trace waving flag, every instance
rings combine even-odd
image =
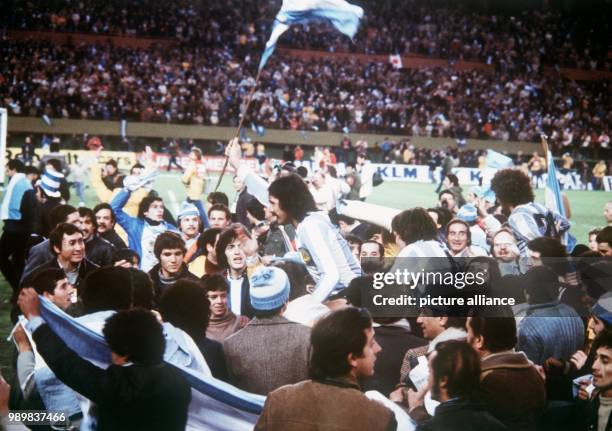
[[[492,168],[497,169],[501,169],[508,168],[514,166],[513,160],[509,157],[494,150],[488,149],[486,159],[486,166]]]
[[[547,208],[565,217],[566,217],[565,209],[561,195],[559,183],[556,174],[556,169],[552,154],[549,150],[547,156],[547,180],[545,186],[545,204]]]
[[[274,51],[279,37],[289,28],[291,24],[303,24],[316,21],[325,21],[329,22],[338,30],[352,39],[358,28],[360,19],[363,15],[363,8],[353,5],[344,0],[283,0],[282,6],[275,19],[270,37],[261,58],[259,66],[259,71],[261,71]]]
[[[263,407],[265,397],[243,391],[229,384],[211,377],[176,364],[171,364],[179,370],[192,387],[192,398],[189,408],[187,430],[198,430],[221,431],[229,429],[239,431],[251,431]],[[52,303],[44,297],[40,297],[41,307],[41,315],[45,321],[58,336],[74,351],[82,357],[99,366],[110,366],[110,350],[102,335],[85,326],[59,309]]]

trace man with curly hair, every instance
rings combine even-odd
[[[228,145],[226,152],[230,165],[237,171],[237,175],[244,180],[248,190],[253,196],[272,211],[280,224],[292,224],[296,231],[296,240],[292,246],[308,269],[316,284],[313,294],[314,298],[322,302],[346,288],[352,279],[362,274],[360,265],[351,252],[347,242],[332,223],[326,213],[318,210],[313,197],[304,181],[297,175],[293,174],[278,178],[269,185],[245,165],[240,164],[241,155],[238,139],[233,139]]]
[[[534,195],[529,177],[520,170],[510,169],[502,169],[496,173],[491,182],[491,188],[495,193],[504,213],[508,214],[508,223],[516,239],[521,255],[526,255],[528,242],[536,238],[544,236],[558,238],[567,247],[569,240],[569,231],[570,225],[567,219],[559,214],[534,201]]]

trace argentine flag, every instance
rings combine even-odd
[[[176,364],[171,364],[179,370],[192,387],[192,398],[190,403],[186,430],[227,431],[252,431],[257,419],[263,408],[265,397],[243,391],[227,383]],[[47,299],[39,296],[41,305],[41,315],[45,321],[51,328],[66,344],[70,348],[82,357],[99,366],[110,366],[110,350],[102,335],[88,328],[62,311]]]
[[[360,19],[363,15],[363,8],[353,5],[344,0],[283,0],[282,6],[275,19],[270,37],[261,58],[259,66],[259,71],[261,71],[274,51],[279,37],[288,29],[291,24],[303,24],[316,21],[328,21],[337,29],[352,39],[358,28]]]
[[[551,151],[547,151],[547,178],[545,186],[545,206],[549,209],[567,218],[567,217],[560,190],[559,182],[558,182],[556,174],[556,169]]]
[[[500,169],[509,168],[514,166],[513,160],[509,157],[494,150],[488,148],[486,159],[486,166],[490,168],[496,169]]]

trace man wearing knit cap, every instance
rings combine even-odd
[[[198,248],[197,241],[200,235],[202,226],[202,222],[200,214],[197,208],[194,204],[187,202],[183,202],[177,216],[181,236],[185,243],[186,251],[184,258],[184,262],[188,264],[196,257],[196,253]]]
[[[308,363],[310,352],[310,328],[287,320],[282,315],[289,297],[290,285],[287,274],[281,268],[269,267],[259,267],[250,278],[250,300],[255,316],[244,328],[226,339],[223,344],[231,383],[243,390],[264,395],[282,386],[299,382],[308,378]]]

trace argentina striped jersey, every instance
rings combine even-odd
[[[362,274],[360,265],[353,255],[347,242],[342,236],[337,228],[333,225],[325,212],[310,212],[298,226],[296,241],[303,261],[316,284],[313,295],[317,300],[322,302],[335,290],[340,290],[347,287],[352,279]]]

